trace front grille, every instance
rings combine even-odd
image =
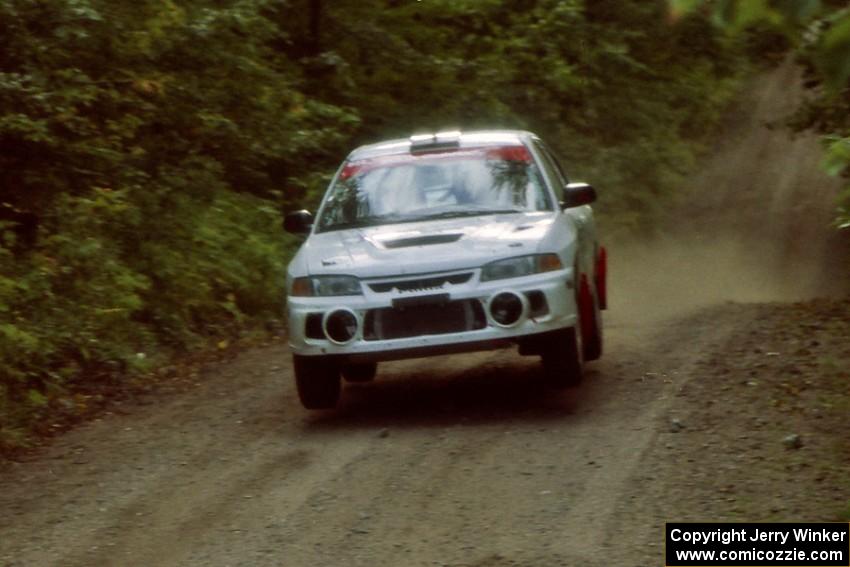
[[[483,329],[486,325],[486,317],[480,302],[473,300],[459,300],[450,302],[439,308],[427,305],[402,308],[384,308],[367,311],[364,323],[364,339],[368,341],[407,338],[426,335],[435,335]]]
[[[446,284],[456,285],[468,282],[472,278],[473,272],[462,273],[429,277],[416,279],[398,280],[374,283],[368,283],[371,290],[378,293],[383,293],[390,292],[394,288],[400,292],[423,291],[440,289]]]

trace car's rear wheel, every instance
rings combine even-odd
[[[307,356],[293,355],[293,365],[298,395],[303,406],[307,409],[330,409],[335,407],[339,399],[341,389],[339,365],[323,356]]]
[[[579,335],[573,327],[549,333],[543,341],[542,348],[542,361],[547,385],[559,389],[578,386],[582,380],[582,370],[581,347],[579,343]]]
[[[373,362],[371,363],[366,363],[350,364],[342,366],[342,376],[347,382],[358,383],[370,382],[375,378],[377,370],[377,363]]]

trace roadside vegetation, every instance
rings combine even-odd
[[[94,384],[127,381],[187,350],[224,344],[248,329],[274,325],[283,316],[283,269],[296,243],[280,232],[281,210],[315,204],[338,162],[357,143],[447,128],[507,127],[532,129],[548,139],[564,157],[574,177],[592,181],[602,189],[601,218],[609,234],[642,231],[671,198],[702,150],[751,61],[780,58],[771,30],[732,35],[713,25],[711,13],[696,10],[672,16],[666,1],[578,0],[336,0],[140,0],[129,4],[99,0],[0,0],[0,449],[27,445],[33,425],[59,413],[71,416],[86,411],[86,392]],[[832,98],[822,112],[812,105],[810,124],[834,110]]]

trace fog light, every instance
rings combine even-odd
[[[492,319],[499,325],[505,327],[509,327],[518,323],[527,312],[527,299],[523,296],[511,291],[504,291],[498,293],[491,297],[488,303],[488,311]]]
[[[332,342],[338,344],[345,344],[353,340],[357,332],[359,324],[359,320],[353,312],[347,309],[337,309],[327,313],[324,318],[323,325],[323,329],[326,337]]]

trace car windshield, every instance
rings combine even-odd
[[[444,218],[552,210],[552,204],[541,175],[524,145],[467,149],[436,153],[391,155],[347,162],[328,194],[317,223],[317,231],[324,231]]]

